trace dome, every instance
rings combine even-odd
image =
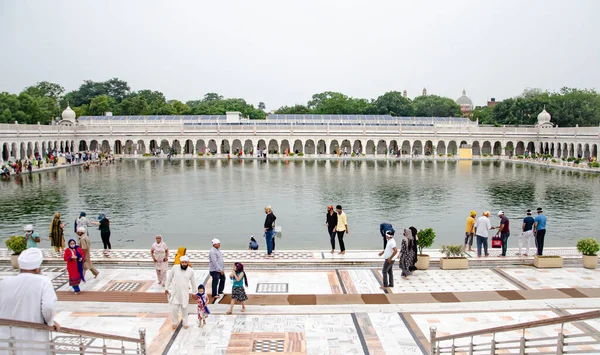
[[[540,125],[549,123],[551,119],[551,115],[545,110],[545,105],[543,111],[539,113],[537,118],[538,120],[538,124]]]
[[[62,112],[62,116],[61,114],[63,120],[68,120],[74,122],[76,118],[76,113],[71,109],[69,105],[68,105],[66,109]]]
[[[472,106],[472,100],[468,97],[466,95],[466,90],[463,90],[462,92],[462,96],[457,99],[456,102],[459,105],[467,105]]]

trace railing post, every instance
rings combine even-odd
[[[563,334],[564,326],[564,322],[561,326],[561,330],[557,338],[557,350],[556,354],[558,355],[562,355],[563,354],[564,340],[564,332]]]
[[[144,355],[146,354],[146,344],[145,340],[146,330],[145,328],[140,328],[139,331],[140,340],[141,354]]]
[[[435,355],[436,353],[435,349],[436,341],[436,333],[437,329],[435,326],[431,326],[430,329],[430,355]]]
[[[522,336],[520,340],[520,347],[519,354],[521,355],[525,355],[526,344],[525,333],[525,329],[523,329]]]
[[[473,340],[473,336],[471,336],[469,347],[469,355],[473,355],[474,349]]]
[[[493,333],[493,337],[490,345],[491,345],[490,353],[491,355],[495,355],[496,353],[496,348],[495,333]]]
[[[17,355],[17,353],[15,349],[16,339],[14,336],[10,336],[9,339],[8,343],[9,353],[11,355]]]

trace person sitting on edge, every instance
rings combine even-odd
[[[258,250],[259,248],[259,246],[253,235],[252,235],[250,239],[249,245],[249,249],[247,250]]]

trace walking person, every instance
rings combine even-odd
[[[402,239],[399,257],[399,266],[402,271],[402,278],[407,279],[412,273],[411,268],[414,267],[414,250],[413,234],[411,229],[404,229],[404,238]]]
[[[188,329],[188,309],[190,294],[190,290],[196,289],[195,288],[196,283],[193,268],[189,265],[189,258],[186,256],[181,256],[179,265],[173,265],[171,272],[169,275],[165,292],[168,297],[169,303],[171,307],[172,325],[173,330],[177,328],[179,314],[181,312],[183,328]]]
[[[410,226],[409,229],[411,233],[409,240],[409,244],[410,262],[408,270],[412,273],[413,271],[417,270],[416,265],[418,258],[417,253],[418,255],[418,244],[417,246],[418,236],[417,237],[418,232],[417,230],[414,226]]]
[[[384,257],[384,262],[382,270],[382,285],[380,288],[384,289],[390,287],[394,287],[393,266],[394,262],[393,258],[397,253],[396,242],[394,239],[394,231],[387,231],[386,234],[387,243],[384,251],[380,252],[378,255]]]
[[[74,239],[70,239],[68,243],[68,248],[66,248],[63,257],[67,264],[67,270],[69,277],[69,284],[73,289],[75,294],[79,294],[80,290],[79,286],[81,281],[85,282],[85,276],[83,267],[84,257],[84,253],[82,249],[77,245]]]
[[[204,284],[199,284],[196,295],[197,302],[197,306],[198,326],[202,327],[206,324],[206,320],[210,313],[207,302],[206,294]]]
[[[16,276],[6,277],[0,281],[0,318],[35,323],[52,327],[58,332],[61,326],[55,321],[57,298],[51,279],[41,274],[41,265],[43,261],[43,255],[41,250],[37,248],[32,248],[24,251],[19,255],[18,260],[20,271]],[[26,354],[31,355],[43,355],[51,353],[48,343],[49,337],[48,331],[17,327],[0,327],[0,339],[7,339],[13,337],[20,342],[14,345],[13,350],[8,343],[8,351],[2,353]],[[28,348],[28,350],[21,350],[21,348]]]
[[[225,284],[225,277],[223,257],[221,251],[219,250],[221,245],[219,239],[212,239],[212,247],[209,253],[209,272],[212,279],[212,291],[211,295],[213,298],[213,300],[220,296],[222,296]]]
[[[468,217],[466,221],[465,238],[464,242],[463,251],[467,251],[467,244],[468,246],[468,251],[473,251],[472,248],[474,233],[474,228],[476,213],[476,211],[472,210],[469,217]]]
[[[336,225],[337,227],[338,216],[333,209],[332,205],[327,206],[326,222],[325,226],[326,225],[330,239],[330,243],[332,248],[331,253],[332,255],[335,251],[335,239],[336,235],[335,231]]]
[[[233,271],[230,275],[230,279],[232,282],[232,298],[229,310],[225,314],[231,315],[236,301],[241,303],[242,308],[241,311],[244,312],[246,311],[245,302],[248,298],[245,292],[244,285],[248,288],[248,283],[247,276],[245,273],[244,268],[242,263],[236,262],[234,265]]]
[[[110,226],[110,222],[105,213],[100,213],[98,217],[99,223],[99,228],[103,245],[104,249],[111,249],[110,237],[111,235]]]
[[[50,226],[50,232],[49,237],[51,242],[51,246],[53,246],[55,252],[59,252],[63,254],[65,248],[64,231],[64,225],[60,218],[60,213],[56,212],[55,211],[53,219]]]
[[[93,222],[88,220],[86,216],[86,212],[81,211],[83,212],[80,212],[80,216],[76,219],[75,224],[75,233],[77,233],[77,229],[81,227],[86,228],[86,233],[89,235],[89,231],[87,231],[87,228],[90,227],[95,226],[99,226],[99,222]]]
[[[343,239],[345,234],[349,234],[349,231],[347,223],[347,219],[346,215],[343,211],[341,205],[337,205],[336,208],[338,216],[338,222],[335,229],[339,241],[340,247],[340,255],[345,255],[345,245]]]
[[[26,243],[27,243],[27,249],[34,248],[38,248],[38,243],[40,242],[40,238],[38,233],[34,231],[33,226],[32,224],[29,224],[24,227]]]
[[[490,211],[486,211],[475,221],[474,229],[477,241],[477,256],[481,258],[482,246],[486,257],[489,256],[488,251],[488,240],[489,232],[492,228],[491,223],[489,219]]]
[[[272,211],[271,206],[266,206],[264,209],[266,216],[264,224],[264,231],[266,240],[267,250],[267,257],[271,257],[274,249],[275,230],[274,230],[276,218]]]
[[[533,237],[533,228],[535,220],[532,216],[532,212],[529,208],[526,212],[526,216],[523,220],[522,227],[522,232],[519,238],[519,251],[517,254],[518,256],[522,255],[528,257],[531,240]],[[526,253],[522,254],[522,249],[525,245],[525,252]]]
[[[380,226],[380,233],[383,239],[383,249],[385,250],[387,243],[386,231],[391,231],[393,236],[395,233],[395,231],[393,227],[390,223],[381,223]]]
[[[91,242],[88,236],[84,227],[79,227],[77,231],[77,235],[79,236],[79,244],[84,253],[84,276],[88,269],[91,271],[95,278],[98,278],[99,272],[94,266],[91,261]]]
[[[537,250],[537,255],[542,256],[543,254],[544,240],[546,232],[546,227],[547,217],[543,214],[543,210],[540,206],[537,209],[537,215],[534,220],[534,233],[536,242]]]
[[[165,287],[166,283],[168,268],[168,260],[169,250],[161,235],[157,235],[155,238],[155,242],[152,244],[151,251],[151,255],[155,264],[156,273],[159,285]]]
[[[508,218],[503,211],[499,211],[497,215],[500,219],[500,227],[494,227],[499,229],[496,235],[499,235],[502,241],[502,252],[500,257],[506,257],[507,248],[508,244],[508,239],[510,235],[510,230],[509,228],[510,222]]]

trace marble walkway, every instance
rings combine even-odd
[[[42,273],[51,279],[59,297],[57,320],[63,326],[126,336],[137,337],[139,328],[145,328],[149,354],[252,354],[268,350],[288,354],[427,354],[429,327],[436,326],[440,336],[473,330],[543,319],[600,309],[600,269],[587,269],[577,266],[554,269],[539,269],[529,266],[485,267],[463,270],[441,270],[437,267],[415,272],[408,280],[401,279],[399,272],[395,272],[394,288],[382,290],[380,268],[347,265],[297,268],[292,264],[280,263],[254,269],[252,262],[246,266],[249,282],[247,311],[242,313],[237,305],[233,315],[226,315],[230,298],[231,283],[227,278],[224,297],[210,306],[211,314],[205,327],[196,326],[196,303],[190,303],[188,320],[191,327],[185,330],[180,323],[176,331],[171,330],[170,310],[162,287],[157,284],[155,271],[149,267],[125,265],[114,260],[112,264],[99,265],[100,276],[95,279],[88,272],[88,281],[81,285],[82,295],[74,295],[70,290],[64,266],[45,266]],[[565,330],[570,335],[600,330],[600,319],[566,325]],[[196,284],[210,285],[211,279],[205,264],[194,263]],[[528,336],[552,336],[556,334],[556,325],[527,330]],[[5,263],[0,268],[0,279],[14,276],[17,272]],[[576,350],[588,350],[600,355],[600,347],[596,345],[580,345]],[[506,340],[521,336],[516,332],[500,334],[498,340]],[[232,252],[229,258],[236,258],[246,252]],[[531,349],[532,353],[549,350],[541,347]]]

